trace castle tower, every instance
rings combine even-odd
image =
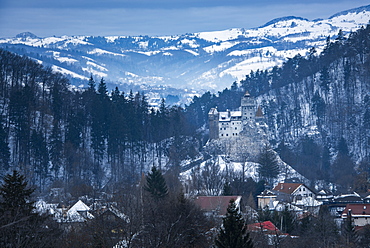
[[[264,121],[264,117],[262,109],[260,105],[259,105],[257,109],[257,111],[255,117],[256,121],[259,122]]]
[[[211,108],[208,114],[209,124],[209,139],[218,139],[219,137],[219,114],[217,110],[217,108]]]
[[[249,92],[247,90],[246,92],[242,98],[241,101],[242,120],[244,126],[248,121],[253,120],[254,120],[256,112],[255,107],[255,102],[254,97],[250,96]]]

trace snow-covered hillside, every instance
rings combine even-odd
[[[370,17],[370,5],[336,14],[329,18],[312,21],[298,17],[285,17],[273,20],[260,27],[248,30],[242,28],[211,32],[205,32],[175,36],[152,37],[146,36],[131,37],[125,36],[94,37],[88,36],[69,36],[40,38],[30,33],[23,33],[14,38],[0,38],[0,47],[20,54],[24,54],[37,60],[46,65],[50,65],[55,70],[76,79],[86,79],[92,74],[98,77],[102,77],[118,85],[126,83],[157,85],[166,85],[177,88],[210,89],[219,90],[230,86],[233,81],[243,79],[251,70],[268,69],[280,64],[299,53],[304,56],[312,46],[319,51],[325,46],[328,35],[334,40],[340,29],[346,34],[368,24]],[[79,82],[78,86],[83,87]]]

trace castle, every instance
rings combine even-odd
[[[243,130],[246,131],[248,122],[258,122],[263,120],[263,115],[262,111],[260,107],[256,108],[254,97],[250,96],[248,90],[244,95],[241,100],[241,107],[236,111],[217,112],[217,108],[211,108],[208,114],[209,122],[209,139],[222,139],[236,137],[240,135]]]

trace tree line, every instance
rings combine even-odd
[[[2,174],[14,168],[19,169],[29,177],[32,183],[42,188],[55,181],[62,181],[68,185],[92,180],[93,185],[100,187],[104,180],[112,182],[125,181],[129,183],[136,181],[148,165],[157,164],[161,167],[168,165],[178,165],[180,160],[195,154],[198,147],[196,140],[188,137],[195,132],[188,120],[184,109],[178,106],[168,107],[163,99],[159,109],[150,109],[145,94],[131,92],[125,93],[116,88],[109,93],[104,78],[98,82],[91,76],[86,87],[82,90],[73,88],[65,77],[24,56],[19,56],[1,49],[0,54],[0,169]]]

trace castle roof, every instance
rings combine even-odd
[[[231,117],[240,117],[242,116],[242,112],[240,111],[229,111],[225,112],[219,112],[219,121],[230,121],[231,119]]]
[[[217,114],[218,113],[217,108],[211,108],[209,112],[209,114]]]

